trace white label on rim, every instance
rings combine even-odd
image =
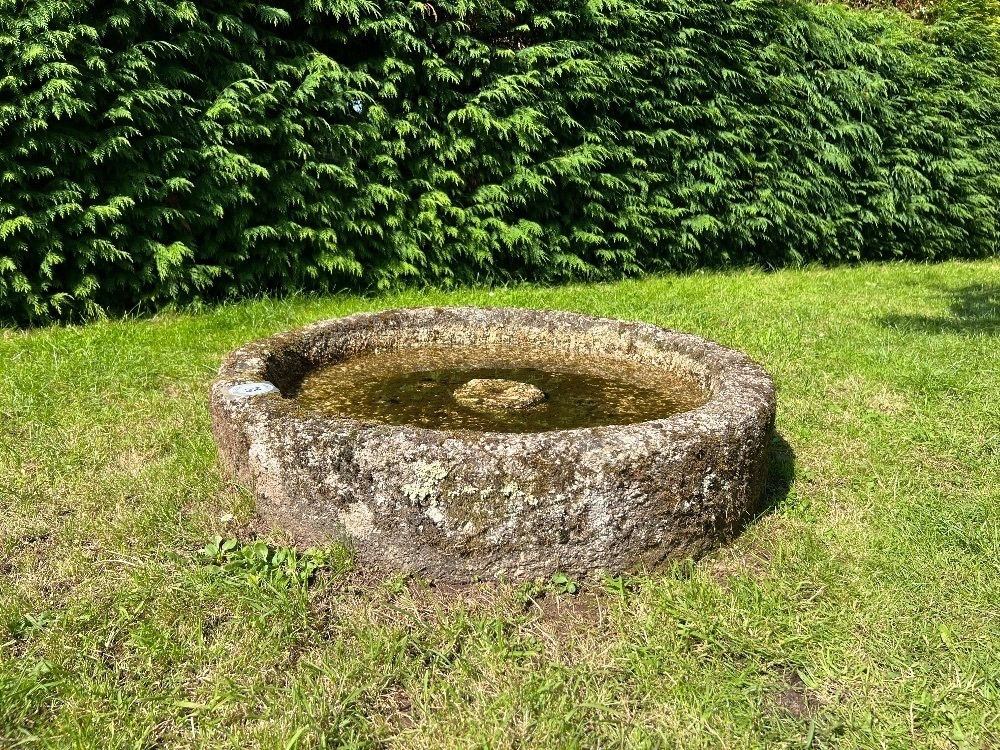
[[[278,388],[269,382],[264,381],[262,382],[244,383],[230,387],[227,392],[230,397],[235,398],[244,398],[278,392]]]

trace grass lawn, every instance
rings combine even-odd
[[[346,296],[251,302],[198,312],[0,334],[0,747],[267,747],[546,748],[999,747],[1000,732],[1000,262],[665,276],[613,284],[408,293],[369,299]],[[733,544],[706,559],[663,572],[585,583],[577,593],[512,585],[434,586],[421,580],[372,580],[337,549],[297,562],[321,565],[307,586],[252,558],[254,547],[234,549],[223,568],[198,552],[216,535],[281,547],[282,539],[255,519],[249,495],[220,476],[207,413],[207,386],[224,353],[248,340],[321,318],[392,306],[461,303],[547,307],[646,321],[701,334],[747,352],[770,371],[779,385],[778,444],[766,509]]]

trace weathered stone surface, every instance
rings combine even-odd
[[[475,409],[498,412],[509,410],[521,411],[537,406],[545,400],[545,393],[532,384],[517,381],[495,378],[474,378],[455,390],[454,397],[460,402]]]
[[[758,504],[764,483],[775,410],[775,386],[765,371],[744,355],[698,337],[646,324],[603,319],[571,313],[512,309],[420,308],[361,314],[318,323],[246,345],[227,357],[210,391],[213,428],[223,467],[254,489],[260,513],[289,532],[302,546],[340,538],[353,546],[360,564],[380,569],[419,572],[430,577],[530,579],[560,571],[575,575],[657,568],[667,560],[700,556],[735,535]],[[436,430],[322,416],[273,391],[234,398],[231,387],[264,381],[286,392],[308,368],[358,353],[406,346],[491,344],[543,347],[616,358],[654,368],[670,368],[697,380],[709,395],[706,405],[665,419],[629,425],[519,434]]]

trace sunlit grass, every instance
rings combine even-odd
[[[405,293],[379,298],[292,298],[74,327],[0,332],[0,747],[539,747],[990,747],[1000,743],[1000,284],[1000,264],[987,262],[671,276],[613,284]],[[308,587],[300,584],[303,560],[275,556],[286,541],[256,522],[248,493],[221,478],[208,425],[207,386],[224,353],[245,341],[324,317],[393,306],[460,303],[549,307],[647,321],[702,334],[747,352],[767,367],[778,382],[780,450],[768,509],[733,545],[698,563],[659,573],[584,584],[576,595],[510,585],[437,587],[415,580],[373,580],[336,549],[325,552]],[[204,551],[216,535],[241,543],[215,555]]]

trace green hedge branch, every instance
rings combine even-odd
[[[406,279],[440,283],[521,278],[556,280],[708,266],[988,255],[997,252],[1000,199],[1000,67],[979,15],[952,13],[928,26],[895,13],[867,13],[830,5],[754,0],[573,0],[521,1],[288,0],[271,4],[222,0],[0,0],[0,318],[20,323],[270,291],[384,287]]]

